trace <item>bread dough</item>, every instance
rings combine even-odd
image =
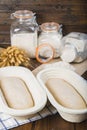
[[[48,89],[51,93],[57,102],[63,106],[68,108],[75,109],[82,109],[87,108],[86,104],[82,97],[81,96],[73,87],[73,86],[70,85],[70,84],[63,80],[58,78],[51,78],[47,80],[46,85]]]
[[[26,109],[34,106],[34,102],[32,96],[27,87],[24,81],[19,78],[13,77],[6,77],[2,79],[1,80],[1,89],[8,105],[10,107],[16,109]]]

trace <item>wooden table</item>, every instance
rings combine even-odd
[[[32,123],[29,123],[13,129],[11,130],[87,130],[87,120],[81,123],[71,123],[66,121],[62,119],[58,113],[55,115],[49,116],[43,119],[36,121]]]
[[[57,114],[49,116],[43,119],[30,123],[28,123],[24,125],[20,126],[16,128],[11,129],[13,130],[87,130],[87,120],[84,121],[80,123],[72,123],[68,122],[61,118],[59,114],[57,112]],[[84,64],[80,65],[82,66],[82,68],[79,66],[78,68],[80,69],[79,74],[83,73],[81,72],[84,71],[84,66],[83,68]],[[42,68],[37,66],[40,64],[35,61],[33,61],[34,68],[39,67],[37,68]],[[87,70],[86,73],[85,72],[82,76],[86,79],[87,79]],[[85,64],[86,64],[85,68],[86,70],[87,65],[87,61]],[[37,69],[35,72],[36,74]]]

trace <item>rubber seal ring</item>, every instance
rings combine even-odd
[[[46,43],[39,45],[36,49],[36,54],[35,55],[38,62],[43,63],[47,63],[53,59],[54,55],[54,49],[50,44]],[[52,55],[46,60],[44,60],[44,61],[39,58],[39,50],[44,47],[46,46],[50,47],[50,48],[52,51]]]

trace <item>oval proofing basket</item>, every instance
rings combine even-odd
[[[31,93],[33,98],[34,102],[35,105],[32,107],[28,109],[22,109],[24,110],[17,109],[19,110],[11,108],[5,104],[3,99],[0,93],[0,112],[4,112],[3,113],[11,115],[15,117],[21,117],[19,118],[29,117],[34,114],[38,112],[42,109],[43,109],[46,104],[47,100],[46,92],[41,88],[38,82],[32,72],[28,69],[24,67],[12,66],[8,67],[6,67],[0,68],[0,80],[4,77],[16,77],[20,78],[26,83],[27,87]]]
[[[68,69],[60,68],[56,67],[58,68],[53,68],[45,69],[41,71],[37,74],[37,78],[39,82],[46,92],[49,100],[50,100],[51,104],[56,108],[61,116],[66,120],[72,122],[81,122],[86,119],[87,119],[87,108],[85,109],[73,109],[67,108],[61,105],[56,101],[54,97],[47,88],[45,84],[48,79],[51,78],[60,78],[66,81],[74,87],[79,93],[83,98],[85,101],[87,105],[87,81],[85,80],[80,76],[76,73]]]

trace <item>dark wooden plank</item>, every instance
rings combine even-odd
[[[10,26],[12,25],[8,24],[6,25],[4,24],[0,24],[0,35],[9,35],[10,31]]]
[[[71,24],[79,24],[81,23],[82,25],[84,21],[84,24],[86,24],[87,18],[87,2],[82,2],[82,0],[81,0],[78,2],[78,0],[76,1],[69,1],[65,2],[67,1],[62,2],[55,0],[53,3],[52,0],[47,0],[46,2],[44,1],[43,3],[43,1],[39,3],[39,1],[32,1],[32,4],[29,0],[29,3],[28,1],[24,3],[20,1],[16,3],[15,5],[13,1],[13,4],[12,4],[8,2],[6,5],[6,3],[0,4],[0,13],[1,11],[0,15],[1,19],[0,18],[0,23],[8,23],[10,22],[11,24],[10,18],[10,14],[16,10],[23,9],[28,9],[32,10],[36,12],[38,17],[39,17],[43,16],[42,17],[43,20],[43,21],[47,19],[48,21],[48,19],[51,20],[49,19],[56,20],[63,21],[63,17],[65,21],[66,24],[66,19],[64,18],[68,18],[69,19],[68,23]],[[45,17],[45,18],[44,20],[43,18]],[[80,2],[81,1],[81,4]],[[80,23],[79,22],[80,20]]]
[[[63,33],[64,35],[71,32],[80,32],[87,33],[87,25],[76,25],[78,26],[71,25],[73,26],[69,25],[65,25],[64,23],[63,29]]]
[[[8,42],[9,44],[10,40],[10,36],[5,34],[4,35],[0,35],[0,44],[2,44],[4,42]]]
[[[27,130],[75,130],[74,127],[75,129],[74,123],[71,123],[64,120],[58,115],[60,114],[56,114],[56,115],[49,116],[43,119],[39,120],[35,122],[30,123],[20,126],[16,128],[11,129],[14,130],[22,130],[20,129]]]
[[[33,130],[74,130],[74,124],[66,121],[62,119],[59,115],[60,114],[55,114],[57,115],[50,116],[38,121],[36,121],[35,125],[35,129]]]
[[[65,13],[61,14],[63,13],[59,14],[57,11],[56,14],[53,12],[46,13],[48,12],[44,13],[42,10],[42,12],[38,12],[37,15],[36,13],[38,24],[44,23],[42,22],[52,21],[65,24],[66,25],[86,25],[87,23],[87,14],[81,15],[83,14],[77,14],[79,15],[73,14],[71,16],[69,12],[68,14],[68,12],[64,14]],[[1,26],[5,25],[9,25],[7,26],[11,25],[11,24],[13,20],[10,19],[11,13],[0,13],[0,24]]]
[[[87,119],[86,121],[79,123],[75,124],[75,128],[77,129],[74,130],[87,130]]]
[[[32,3],[26,3],[22,4],[24,3],[18,4],[9,4],[3,3],[5,4],[0,4],[0,12],[7,12],[5,11],[9,12],[19,9],[25,8],[26,6],[26,10],[28,8],[37,10],[40,9],[41,11],[41,7],[43,9],[44,8],[49,10],[51,8],[52,9],[56,9],[53,11],[58,10],[62,10],[60,11],[65,10],[66,12],[67,8],[67,7],[72,9],[74,11],[75,10],[79,11],[81,9],[82,12],[84,9],[84,7],[86,11],[87,9],[86,7],[87,3],[79,3],[77,4],[74,0],[72,4],[71,1],[69,3],[61,2],[62,3],[57,2],[51,3],[52,2],[47,3],[43,2],[45,3],[34,3],[36,4]],[[80,7],[82,8],[79,8]]]
[[[52,21],[60,23],[64,25],[64,32],[68,33],[68,32],[72,31],[76,31],[87,32],[87,1],[85,0],[52,0],[19,0],[1,0],[0,3],[0,34],[9,34],[10,28],[10,24],[11,26],[12,20],[10,18],[11,13],[15,11],[15,10],[24,9],[32,10],[32,11],[36,12],[36,13],[38,24],[40,24],[44,22]],[[4,41],[3,38],[0,41]]]
[[[8,4],[19,4],[24,3],[22,4],[28,3],[26,4],[30,3],[34,3],[32,4],[39,3],[39,4],[46,3],[47,4],[52,3],[50,4],[57,3],[70,3],[68,2],[73,3],[74,3],[74,2],[78,4],[82,4],[87,2],[86,0],[75,0],[77,1],[73,0],[64,0],[66,1],[62,0],[51,0],[53,1],[49,0],[0,0],[0,4],[5,4],[3,3]]]
[[[53,12],[51,13],[55,13],[54,14],[59,12],[59,14],[62,14],[65,13],[63,14],[70,13],[68,14],[72,13],[73,15],[73,13],[77,15],[80,14],[86,14],[87,13],[87,9],[86,6],[87,8],[87,3],[85,4],[74,4],[76,3],[72,4],[66,4],[62,3],[60,4],[54,3],[52,4],[48,3],[50,4],[43,3],[45,4],[25,4],[27,3],[23,4],[16,5],[12,4],[14,5],[10,4],[9,5],[3,4],[4,5],[0,4],[0,12],[3,13],[8,13],[6,12],[10,13],[15,11],[16,10],[25,9],[32,10],[37,12],[50,13]],[[43,11],[44,9],[44,12]],[[49,11],[50,9],[50,12]]]

